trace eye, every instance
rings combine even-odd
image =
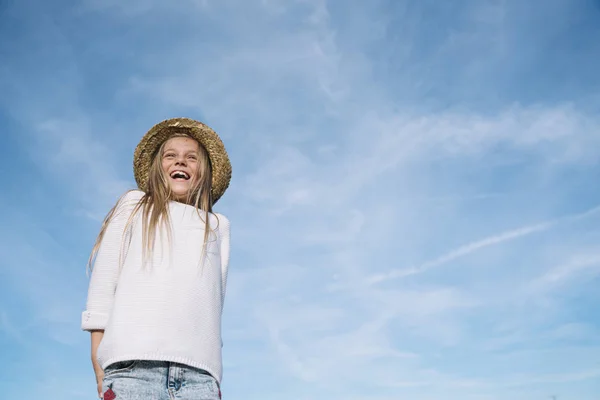
[[[172,158],[176,155],[173,153],[166,153],[164,156],[164,158]]]
[[[197,156],[193,155],[189,155],[191,156],[188,156],[188,158],[193,160],[197,160]]]

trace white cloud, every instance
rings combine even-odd
[[[592,216],[600,211],[600,207],[595,207],[582,213],[556,219],[534,225],[522,227],[516,229],[491,236],[466,244],[443,255],[432,260],[427,261],[417,266],[393,271],[384,274],[374,275],[369,278],[369,283],[374,284],[385,280],[401,278],[424,272],[431,268],[437,267],[474,252],[486,247],[499,244],[538,232],[547,230],[555,226],[560,222],[576,220],[587,217]],[[592,258],[562,267],[561,271],[552,272],[540,279],[543,281],[554,281],[558,279],[563,275],[571,272],[575,268],[584,267],[598,263],[598,258]]]
[[[21,345],[26,343],[25,339],[24,339],[20,328],[14,325],[14,324],[9,317],[8,313],[4,310],[0,310],[0,332],[7,338]]]
[[[564,285],[586,273],[592,275],[596,275],[600,274],[600,254],[596,253],[586,254],[584,253],[575,255],[565,263],[554,267],[546,272],[532,283],[531,288],[534,290],[544,291],[560,289]]]
[[[234,163],[234,180],[220,206],[233,221],[235,238],[225,315],[227,385],[270,376],[282,388],[263,397],[317,398],[314,391],[327,398],[396,399],[399,393],[419,400],[446,398],[500,398],[501,387],[596,378],[589,362],[577,362],[578,352],[564,350],[559,339],[573,341],[593,337],[594,328],[584,324],[566,325],[559,315],[565,304],[544,304],[544,290],[569,291],[580,276],[596,276],[598,259],[578,229],[597,216],[592,199],[575,199],[570,187],[557,177],[571,170],[586,172],[584,183],[600,157],[600,120],[571,102],[510,104],[484,112],[466,107],[428,108],[426,99],[407,107],[403,89],[414,90],[404,75],[392,83],[377,80],[384,67],[372,54],[371,44],[395,26],[406,26],[411,36],[397,44],[409,66],[398,65],[398,71],[435,69],[438,59],[466,44],[469,50],[492,41],[495,47],[486,53],[501,59],[506,41],[505,8],[487,3],[472,13],[477,22],[471,35],[453,35],[433,56],[437,62],[412,60],[420,45],[408,10],[404,20],[358,18],[348,33],[335,22],[344,16],[377,12],[356,3],[346,5],[345,13],[333,13],[331,3],[316,1],[203,2],[187,2],[185,9],[151,1],[121,3],[89,1],[87,11],[131,21],[131,26],[143,28],[158,15],[177,16],[177,37],[137,50],[114,101],[118,106],[136,105],[127,118],[105,116],[82,104],[79,96],[86,91],[68,40],[58,35],[54,47],[60,48],[75,82],[59,74],[64,91],[53,108],[46,105],[57,91],[40,92],[36,104],[26,102],[29,86],[21,82],[9,87],[16,100],[10,107],[11,115],[25,126],[39,164],[47,166],[57,187],[70,187],[73,171],[84,177],[69,192],[75,212],[98,219],[99,210],[130,183],[130,151],[146,128],[163,116],[187,114],[205,120],[222,135]],[[552,374],[541,371],[512,354],[513,372],[496,353],[517,348],[536,349],[540,333],[568,362]],[[40,309],[57,325],[71,320],[77,306],[69,295],[56,299],[32,286],[22,292],[35,295]],[[65,259],[57,256],[44,263],[30,263],[30,270],[56,272],[55,285],[72,272],[54,267]],[[485,74],[488,60],[471,53],[464,69]],[[68,334],[54,328],[56,339],[73,344]],[[491,24],[490,37],[474,37]],[[597,231],[592,226],[585,239],[591,242]],[[36,284],[53,274],[39,273]],[[368,396],[355,393],[371,388]],[[475,260],[486,268],[472,268]],[[415,82],[428,76],[414,74]],[[432,79],[426,86],[444,83]],[[11,270],[15,277],[26,272]],[[560,241],[560,249],[548,249]],[[25,245],[18,252],[29,253]]]
[[[150,13],[159,11],[169,13],[181,11],[182,6],[201,11],[210,5],[210,0],[182,0],[178,7],[174,7],[158,0],[133,0],[125,2],[121,2],[116,0],[84,0],[79,8],[79,12],[105,12],[115,16],[127,18],[139,18]]]

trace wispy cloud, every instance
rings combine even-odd
[[[531,285],[533,289],[542,290],[557,289],[578,275],[588,272],[593,276],[600,273],[600,254],[594,253],[590,254],[579,254],[573,257],[572,259],[565,263],[552,268],[546,272],[540,277],[533,281]]]
[[[25,344],[21,330],[15,326],[9,317],[7,312],[3,309],[0,313],[0,332],[7,336],[9,340],[13,341],[18,344]]]
[[[373,276],[369,278],[369,283],[373,284],[391,279],[401,278],[425,272],[429,269],[452,262],[456,259],[470,254],[486,247],[496,245],[538,232],[544,231],[552,228],[561,222],[573,221],[593,215],[600,211],[600,207],[595,207],[582,213],[556,219],[534,225],[526,226],[484,238],[459,247],[439,257],[421,264],[417,266],[399,270],[395,270],[387,273]],[[564,272],[553,272],[548,276],[545,277],[541,280],[554,280],[563,273],[567,273],[574,268],[596,263],[596,259],[592,258],[587,260],[566,266]]]
[[[580,307],[597,308],[597,220],[600,195],[596,186],[600,156],[600,119],[592,112],[598,106],[596,66],[598,25],[584,4],[558,0],[543,3],[468,1],[455,6],[405,2],[338,3],[318,0],[278,1],[182,1],[176,5],[150,0],[124,2],[87,0],[75,6],[61,3],[50,8],[35,0],[11,4],[6,13],[17,22],[0,24],[12,41],[0,45],[3,56],[0,124],[15,151],[0,161],[21,166],[28,179],[7,174],[7,185],[27,198],[19,204],[2,195],[1,256],[11,303],[16,298],[35,329],[26,330],[42,348],[25,353],[16,371],[0,371],[15,380],[29,370],[51,371],[26,389],[10,386],[8,392],[31,398],[41,393],[65,397],[56,370],[73,380],[71,398],[85,398],[94,388],[92,372],[80,362],[90,347],[76,327],[86,288],[84,265],[100,219],[119,193],[132,185],[131,154],[140,137],[155,121],[180,114],[202,119],[221,133],[235,166],[232,186],[218,206],[232,221],[235,236],[224,323],[225,390],[230,398],[351,399],[523,399],[572,392],[583,400],[592,400],[599,352],[597,321]],[[9,328],[23,326],[21,315],[10,310]],[[1,352],[17,340],[9,334],[0,341]]]

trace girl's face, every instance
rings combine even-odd
[[[164,151],[162,157],[162,169],[170,185],[172,192],[177,200],[182,200],[186,199],[189,191],[193,189],[197,179],[198,179],[200,147],[198,142],[192,138],[182,137],[176,137],[168,140],[165,144]]]

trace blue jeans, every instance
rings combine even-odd
[[[145,361],[137,360],[113,363],[106,368],[102,388],[105,400],[170,400],[174,399],[189,400],[219,400],[221,396],[220,389],[216,379],[203,370],[172,362],[158,361]]]

